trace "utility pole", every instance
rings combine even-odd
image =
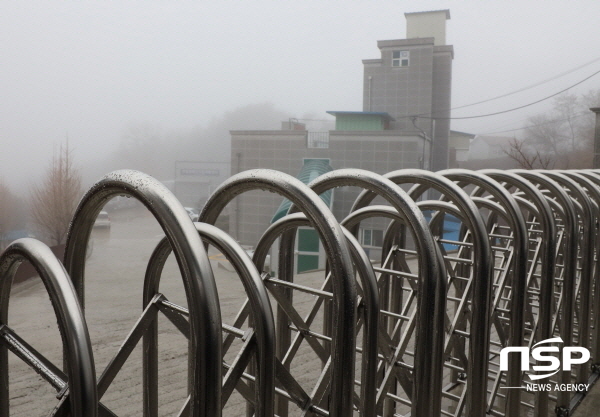
[[[422,148],[421,165],[420,169],[426,169],[432,171],[432,158],[433,140],[427,135],[425,131],[416,124],[417,116],[411,116],[410,119],[413,125],[422,135],[425,140],[424,140]],[[429,160],[427,166],[425,163],[425,146],[426,142],[429,142]]]
[[[594,150],[593,169],[600,169],[600,107],[589,108],[590,110],[595,113],[596,117],[595,123],[594,142]]]

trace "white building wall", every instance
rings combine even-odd
[[[434,45],[446,45],[446,21],[450,18],[448,10],[440,10],[437,11],[409,13],[405,13],[407,24],[407,39],[432,37],[436,39]]]

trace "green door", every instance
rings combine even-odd
[[[319,239],[317,233],[314,229],[299,229],[297,237],[297,246],[298,250],[297,255],[297,273],[299,273],[311,270],[318,269],[319,265]]]

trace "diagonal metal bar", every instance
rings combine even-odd
[[[245,369],[248,365],[253,354],[255,354],[256,346],[256,338],[253,330],[249,330],[245,337],[245,341],[238,354],[232,363],[227,373],[224,378],[222,393],[222,407],[227,402],[237,383],[243,374]]]
[[[390,364],[386,370],[385,374],[378,393],[377,400],[378,407],[380,406],[390,385],[393,381],[392,376],[396,374],[395,368],[395,364],[404,354],[409,341],[416,324],[416,317],[417,313],[416,308],[412,313],[406,330],[402,336],[400,341],[395,350],[394,355],[390,359]]]
[[[189,314],[188,310],[182,307],[170,302],[164,297],[157,305],[158,308],[171,323],[187,338],[188,340],[190,336],[189,331],[189,322],[186,318]]]
[[[250,307],[249,300],[247,297],[235,318],[233,322],[232,326],[236,328],[241,328],[244,322],[248,319],[250,312]],[[229,350],[235,339],[235,335],[228,333],[225,337],[223,341],[223,354],[225,355]]]
[[[28,365],[59,392],[63,390],[67,385],[66,381],[67,377],[62,371],[19,336],[7,325],[0,325],[0,343],[2,343],[19,358]]]
[[[144,334],[157,317],[158,309],[157,304],[166,299],[162,294],[157,294],[146,308],[128,335],[115,355],[106,367],[99,379],[97,389],[99,400],[105,394],[110,385],[118,374],[122,367],[141,339]],[[69,402],[62,402],[57,408],[54,415],[63,415],[65,408]],[[101,407],[104,413],[108,413],[113,414],[107,409]]]
[[[301,416],[305,416],[310,415],[311,412],[314,412],[314,408],[315,404],[323,404],[327,392],[330,384],[331,366],[331,360],[328,360],[324,367],[314,388],[311,393],[312,403],[309,407],[305,407]],[[355,402],[356,404],[356,395],[354,395]]]
[[[67,377],[62,370],[61,370],[18,335],[8,325],[0,325],[0,343],[4,344],[17,356],[26,363],[55,388],[58,392],[57,397],[60,401],[50,413],[49,416],[56,416],[69,415],[70,411],[69,392],[67,388]],[[106,417],[115,415],[101,403],[98,410],[100,417]]]
[[[298,349],[299,349],[304,336],[302,333],[298,332],[295,336],[288,349],[282,361],[283,365],[289,366]],[[322,306],[324,301],[324,299],[320,297],[316,297],[311,308],[309,312],[305,317],[304,322],[309,326],[311,326]],[[328,274],[325,279],[323,284],[321,285],[321,289],[327,288],[329,284],[330,280],[330,274]]]
[[[190,396],[188,396],[182,408],[178,414],[177,416],[180,417],[187,417],[189,416],[190,402]]]
[[[282,307],[286,314],[297,328],[302,334],[304,338],[319,357],[321,360],[325,361],[329,358],[330,354],[327,352],[316,338],[310,335],[310,328],[304,321],[290,302],[281,292],[278,288],[269,287],[269,291],[277,301],[280,307]]]
[[[98,386],[98,395],[101,399],[108,388],[121,369],[125,362],[139,342],[146,331],[156,318],[159,311],[156,304],[165,298],[162,294],[157,294],[146,308],[113,358],[107,366],[99,379]]]
[[[298,383],[294,377],[290,373],[288,369],[278,360],[276,362],[276,373],[277,379],[290,397],[302,410],[310,406],[312,399]]]

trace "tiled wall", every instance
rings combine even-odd
[[[367,132],[330,132],[329,149],[307,149],[304,132],[284,131],[238,131],[232,133],[232,174],[255,168],[266,168],[284,172],[294,177],[298,175],[302,167],[304,158],[327,158],[334,169],[347,168],[359,168],[382,174],[402,168],[419,168],[422,154],[423,141],[420,137],[392,135],[388,132],[378,135]],[[255,245],[282,201],[282,197],[263,191],[252,191],[237,197],[230,207],[230,231],[243,245]],[[341,219],[348,213],[360,190],[349,187],[335,190],[333,209],[335,215]],[[234,213],[239,213],[238,219]]]
[[[432,107],[433,85],[432,81],[433,75],[433,44],[417,45],[412,45],[399,41],[397,46],[384,44],[381,51],[381,59],[378,64],[365,64],[364,77],[364,86],[363,111],[387,112],[396,119],[391,125],[391,129],[412,129],[411,121],[406,117],[411,115],[430,114]],[[391,59],[393,51],[402,49],[410,51],[410,65],[406,67],[392,67]],[[431,135],[430,122],[418,123],[421,128]],[[370,87],[370,98],[368,91]]]

